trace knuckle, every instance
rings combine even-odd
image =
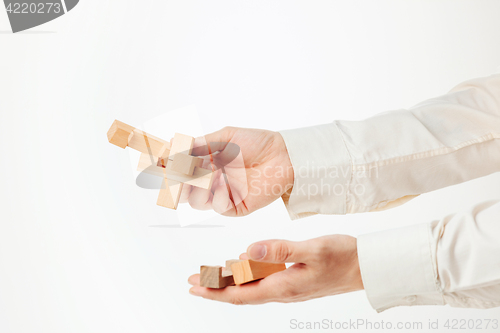
[[[188,198],[188,202],[189,204],[193,209],[200,210],[204,209],[206,204],[204,204],[198,199],[194,196],[190,195]]]
[[[212,204],[212,209],[217,213],[222,215],[223,214],[229,209],[228,204],[227,204],[223,202],[218,201],[214,201]]]
[[[284,242],[279,242],[275,244],[274,259],[278,262],[283,262],[289,259],[291,255],[291,251],[288,245]]]
[[[229,132],[234,130],[235,128],[231,126],[226,126],[222,128],[222,131],[229,131]]]
[[[312,253],[314,257],[318,257],[321,258],[329,255],[330,253],[331,243],[324,239],[321,239],[316,243],[313,249]]]

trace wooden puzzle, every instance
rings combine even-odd
[[[162,178],[162,183],[157,202],[158,205],[172,209],[177,209],[178,204],[183,185],[186,184],[206,189],[210,189],[212,185],[214,173],[212,170],[202,168],[203,162],[203,158],[192,156],[191,154],[194,143],[194,138],[186,135],[175,133],[172,143],[151,135],[115,119],[107,134],[108,141],[117,146],[123,148],[129,147],[141,152],[139,163],[137,170],[143,172],[157,176]]]
[[[274,264],[276,263],[271,263],[259,262],[251,260],[227,260],[225,268],[218,266],[200,266],[200,286],[217,289],[225,288],[227,286],[239,285],[261,279],[277,272],[287,269],[284,263]]]

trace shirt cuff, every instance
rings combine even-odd
[[[352,173],[352,162],[341,133],[336,123],[283,131],[280,132],[285,142],[294,171],[294,185],[291,191],[282,197],[291,219],[297,219],[316,214],[345,214],[349,184]]]
[[[431,240],[431,224],[421,224],[413,226],[363,235],[358,238],[358,256],[363,283],[369,302],[378,313],[394,306],[429,305],[444,305],[445,303],[438,281],[434,245]]]

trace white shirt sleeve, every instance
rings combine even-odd
[[[314,214],[340,214],[364,212],[390,208],[403,203],[421,194],[500,171],[500,73],[491,76],[470,80],[459,85],[443,96],[427,100],[410,109],[386,112],[362,121],[336,121],[330,124],[281,132],[286,144],[295,173],[294,188],[282,197],[292,220]],[[368,298],[378,312],[397,305],[448,304],[452,306],[486,308],[500,305],[500,203],[486,203],[473,208],[470,212],[447,217],[440,221],[361,236],[358,240],[358,253],[363,281]]]
[[[439,221],[359,236],[358,241],[358,254],[363,282],[370,303],[379,312],[395,306],[408,305],[418,305],[447,304],[457,307],[490,308],[500,306],[500,202],[493,201],[480,204],[465,213],[448,216]]]
[[[339,121],[329,124],[280,132],[286,144],[295,173],[294,186],[289,194],[282,196],[292,220],[314,214],[340,214],[364,212],[390,208],[421,194],[500,171],[500,78],[500,73],[490,76],[467,81],[452,89],[448,94],[428,100],[409,109],[385,112],[363,121]]]

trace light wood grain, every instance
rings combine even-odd
[[[173,179],[169,172],[171,168],[166,168],[171,165],[170,161],[164,169],[165,180],[163,181],[167,184],[166,189],[160,189],[165,192],[170,190],[170,196],[160,193],[159,197],[158,202],[160,202],[160,197],[164,197],[169,200],[165,201],[163,206],[168,208],[177,209],[178,204],[182,190],[184,182]],[[174,154],[190,154],[194,144],[194,138],[183,134],[176,133],[174,136],[174,140],[171,145],[170,149],[169,158]],[[161,154],[165,154],[163,149],[164,145],[163,144],[157,153],[157,155],[153,154],[153,155],[157,156]]]
[[[176,154],[181,154],[190,155],[192,151],[192,149],[194,145],[194,137],[178,133],[175,133],[171,146],[169,159],[173,159]]]
[[[232,259],[230,260],[226,260],[225,267],[224,271],[223,269],[223,274],[232,275],[231,265],[235,263],[237,263],[243,261],[243,260],[236,259]]]
[[[162,182],[161,189],[160,189],[157,201],[157,205],[175,210],[177,208],[180,196],[182,189],[182,183],[169,179],[164,178]]]
[[[225,287],[234,285],[234,281],[232,275],[223,276],[222,266],[200,266],[200,286],[209,288],[218,289],[225,288]]]
[[[150,155],[146,153],[141,153],[139,160],[138,166],[137,167],[137,171],[143,172],[163,178],[165,173],[164,168],[158,166],[157,163],[157,157]]]
[[[214,178],[214,173],[210,170],[196,167],[192,176],[191,176],[177,172],[171,169],[170,163],[168,163],[166,167],[167,176],[169,179],[173,179],[189,185],[206,189],[210,189]]]
[[[170,147],[170,143],[166,141],[151,135],[143,131],[138,129],[134,129],[130,136],[128,140],[128,146],[143,153],[147,153],[154,156],[158,156]]]
[[[233,276],[235,284],[238,285],[258,280],[266,277],[277,272],[285,270],[286,268],[285,264],[280,264],[260,262],[255,261],[251,260],[245,260],[231,264],[231,269]]]
[[[189,175],[193,175],[195,167],[199,167],[200,168],[203,164],[203,159],[189,155],[181,154],[176,154],[173,159],[168,163],[171,163],[171,170],[184,174]]]
[[[176,133],[172,145],[169,142],[156,137],[117,120],[115,120],[108,131],[107,136],[109,142],[122,148],[130,147],[141,152],[137,170],[160,177],[162,177],[162,186],[156,203],[161,206],[176,209],[184,183],[190,185],[206,189],[210,189],[214,178],[214,173],[210,170],[202,169],[203,159],[191,156],[192,149],[194,144],[194,137]]]
[[[157,164],[157,157],[142,153],[140,157],[137,169],[138,171],[161,177],[165,174],[168,179],[180,182],[197,187],[206,189],[210,189],[214,178],[214,174],[211,170],[195,167],[195,169],[192,176],[173,171],[168,163],[166,168],[159,167]]]
[[[128,144],[128,139],[131,134],[135,128],[120,121],[115,120],[111,126],[107,133],[108,141],[113,144],[124,149]]]

